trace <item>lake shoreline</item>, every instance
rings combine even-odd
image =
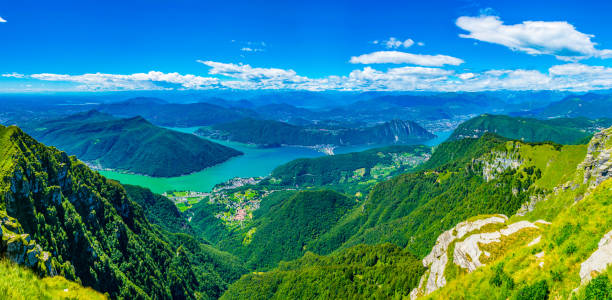
[[[116,180],[122,183],[142,186],[150,189],[156,193],[161,193],[174,190],[205,192],[209,192],[218,184],[237,177],[243,178],[250,177],[265,177],[272,173],[273,169],[290,161],[301,158],[312,158],[327,155],[310,147],[291,146],[272,148],[258,148],[251,145],[234,142],[210,140],[231,147],[244,153],[243,155],[230,158],[224,162],[196,172],[174,177],[156,177],[112,170],[96,170],[102,175],[110,179]],[[340,147],[334,149],[335,154],[340,154],[363,151],[370,149],[385,146],[383,145],[362,145],[364,146]],[[450,131],[433,133],[439,137],[423,143],[428,146],[434,146],[444,141],[450,135]],[[184,129],[180,132],[187,132],[191,129]]]

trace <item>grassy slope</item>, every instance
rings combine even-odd
[[[43,142],[56,147],[78,157],[79,159],[103,166],[101,167],[129,171],[153,176],[170,177],[191,173],[222,162],[241,153],[236,150],[197,137],[193,135],[178,132],[158,127],[139,117],[127,119],[118,119],[93,111],[32,125],[33,127],[26,130],[36,138]]]
[[[494,264],[478,269],[471,273],[452,281],[445,287],[430,296],[436,299],[457,299],[468,298],[505,299],[510,296],[517,294],[519,290],[543,280],[547,282],[551,299],[560,298],[568,298],[574,289],[580,287],[580,278],[578,274],[582,262],[588,258],[596,248],[599,241],[612,227],[612,221],[609,217],[612,213],[612,178],[601,184],[589,195],[574,205],[568,206],[552,220],[552,225],[543,233],[541,242],[534,246],[515,249]],[[500,266],[516,285],[513,289],[506,288],[493,284],[489,279],[493,277]],[[544,251],[543,267],[539,267],[539,261],[534,255]],[[566,198],[565,193],[574,195],[575,191],[569,190],[554,197]]]
[[[85,288],[78,284],[67,280],[60,276],[49,278],[40,278],[30,270],[26,269],[7,260],[0,260],[0,299],[22,300],[31,299],[105,299],[108,298],[90,288]]]

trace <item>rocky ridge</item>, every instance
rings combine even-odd
[[[549,224],[544,221],[529,222],[523,221],[507,224],[509,218],[504,215],[497,215],[493,216],[482,216],[475,220],[461,222],[451,229],[446,231],[439,236],[431,252],[423,260],[423,265],[428,269],[422,276],[418,287],[412,290],[410,294],[411,299],[415,299],[421,296],[427,295],[446,285],[447,281],[445,273],[451,263],[467,272],[471,272],[484,265],[480,260],[494,259],[493,254],[482,248],[487,245],[499,252],[503,252],[508,249],[503,249],[504,244],[508,239],[512,242],[525,243],[534,240],[539,234],[541,227]],[[495,243],[500,244],[498,248]]]

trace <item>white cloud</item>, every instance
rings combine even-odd
[[[78,84],[77,89],[84,90],[153,90],[173,88],[165,85],[177,86],[181,89],[205,89],[217,86],[219,82],[218,78],[196,76],[190,74],[184,75],[177,73],[164,73],[156,71],[151,71],[147,73],[139,73],[123,75],[121,74],[114,74],[94,73],[78,75],[44,73],[28,75],[29,78],[46,81],[69,82]]]
[[[473,78],[476,75],[473,73],[462,73],[457,75],[460,79],[465,80]]]
[[[455,57],[443,55],[427,55],[415,54],[397,51],[379,51],[371,53],[352,57],[351,56],[350,63],[357,64],[378,64],[382,63],[403,64],[411,64],[425,66],[459,65],[463,63],[463,60]]]
[[[423,46],[426,45],[422,42],[418,42],[417,45],[419,46]]]
[[[209,74],[216,75],[221,75],[238,79],[249,80],[258,80],[273,79],[282,80],[299,78],[295,71],[276,68],[254,68],[247,64],[241,64],[225,63],[209,61],[196,60],[198,62],[211,67]]]
[[[265,50],[261,48],[260,48],[242,47],[244,48],[241,48],[241,51],[246,52],[261,52]]]
[[[578,32],[574,26],[566,22],[526,21],[522,23],[513,25],[505,25],[498,16],[481,15],[477,17],[462,16],[456,20],[456,25],[470,33],[460,34],[461,38],[469,38],[485,42],[503,45],[515,51],[519,51],[534,55],[553,55],[562,60],[577,60],[592,57],[608,58],[612,57],[612,50],[607,49],[601,50],[595,48],[596,44],[590,39],[595,36]]]
[[[612,68],[600,66],[593,66],[576,63],[569,63],[571,64],[557,65],[549,68],[549,73],[555,76],[572,75],[608,75],[612,77]]]
[[[391,37],[387,40],[382,41],[382,44],[384,44],[386,48],[391,49],[396,49],[402,47],[407,48],[411,47],[414,43],[415,42],[411,39],[407,39],[403,41],[399,40],[394,37]],[[378,40],[372,42],[375,44],[378,44]]]
[[[14,72],[12,73],[3,74],[0,76],[4,77],[9,78],[25,78],[26,76],[26,75]]]
[[[293,70],[289,69],[253,67],[249,65],[208,61],[197,61],[209,67],[209,77],[187,74],[155,72],[127,74],[112,74],[96,73],[77,75],[43,73],[39,74],[25,75],[16,73],[2,74],[2,77],[28,78],[34,80],[76,83],[76,90],[98,91],[103,90],[146,90],[169,89],[205,89],[218,88],[251,90],[264,89],[276,89],[322,91],[327,90],[350,91],[369,91],[373,90],[392,91],[427,91],[440,92],[506,90],[557,90],[586,91],[612,88],[612,68],[574,63],[563,64],[550,67],[547,71],[520,69],[511,70],[505,69],[496,69],[479,72],[470,72],[464,71],[460,73],[440,67],[405,66],[379,70],[369,66],[352,71],[347,75],[334,75],[318,78],[311,78],[299,75]],[[221,79],[213,76],[223,76],[227,78]]]
[[[245,41],[231,40],[231,43],[235,43],[239,45],[240,47],[239,51],[250,53],[261,52],[266,51],[267,44],[263,41],[259,42],[253,41]]]
[[[0,23],[6,23],[7,21],[1,17],[0,18]]]

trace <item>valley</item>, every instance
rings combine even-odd
[[[0,128],[2,179],[0,215],[4,243],[0,250],[9,261],[10,272],[34,272],[34,277],[51,277],[65,286],[72,284],[78,298],[101,291],[112,298],[263,299],[312,298],[361,298],[371,294],[376,298],[466,298],[493,294],[498,300],[542,293],[553,296],[588,295],[595,284],[607,286],[607,266],[612,264],[605,254],[609,181],[612,132],[610,119],[565,118],[543,119],[487,114],[456,118],[456,129],[430,133],[421,127],[420,146],[410,136],[412,123],[391,120],[372,132],[363,124],[325,122],[325,127],[360,137],[352,142],[335,142],[305,133],[315,127],[257,120],[218,124],[246,130],[240,143],[227,136],[220,140],[202,136],[202,126],[160,128],[141,117],[122,119],[94,111],[26,122],[26,132],[13,125]],[[61,150],[91,139],[91,135],[78,135],[85,128],[99,134],[99,139],[126,135],[144,126],[148,130],[189,140],[194,146],[201,142],[241,154],[196,172],[179,176],[156,177],[110,170],[82,162],[83,153],[71,156]],[[38,143],[27,131],[45,139],[69,137],[60,149]],[[167,152],[189,162],[184,149]],[[567,224],[567,214],[579,215],[578,224]],[[89,249],[87,254],[79,254],[64,245]],[[538,273],[537,280],[520,272]],[[106,284],[100,277],[112,278],[114,284]],[[153,272],[149,278],[137,275],[144,272]],[[474,280],[479,288],[465,287]],[[275,130],[277,126],[291,129],[287,132]],[[269,132],[257,124],[271,125]],[[84,147],[90,152],[98,142]],[[271,137],[272,144],[259,143]]]
[[[298,158],[324,157],[325,153],[306,147],[290,147],[260,148],[237,142],[231,142],[219,140],[212,140],[217,143],[230,147],[245,154],[232,158],[225,162],[215,166],[207,168],[199,172],[177,177],[161,178],[132,174],[121,172],[100,170],[101,174],[109,178],[115,179],[123,183],[144,186],[157,193],[162,193],[168,191],[185,191],[210,192],[215,185],[237,177],[245,178],[252,177],[267,176],[278,166]],[[362,146],[347,146],[334,148],[334,154],[340,154],[361,151],[377,147],[377,145],[366,145]],[[437,137],[424,143],[429,146],[434,146],[442,142],[450,136],[451,132],[436,132]],[[170,128],[173,130],[191,133],[198,128]]]
[[[611,0],[563,1],[541,0],[381,1],[197,1],[87,1],[0,1],[0,300],[576,300],[612,300],[612,47]]]

